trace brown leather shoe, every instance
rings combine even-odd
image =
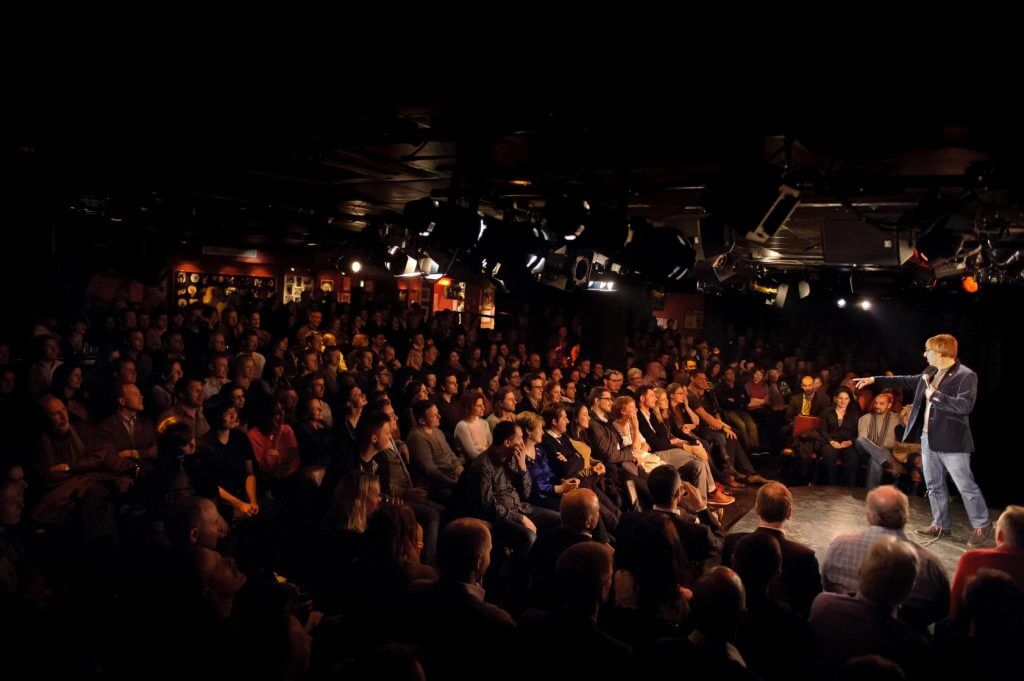
[[[927,527],[914,530],[919,535],[935,539],[941,537],[951,536],[953,532],[949,529],[944,530],[935,525],[931,525]]]
[[[725,484],[724,482],[726,488],[743,489],[748,486],[742,482],[738,481],[735,477],[731,476],[726,479]]]
[[[967,546],[971,548],[978,548],[985,545],[993,535],[993,526],[990,524],[989,526],[982,528],[976,528],[968,539]]]
[[[716,489],[713,494],[709,495],[707,502],[709,506],[726,506],[735,503],[735,498],[727,494]]]

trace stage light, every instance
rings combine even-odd
[[[748,240],[763,244],[769,240],[787,221],[799,203],[801,191],[783,184],[779,189],[779,193],[774,203],[755,229],[748,232],[746,236]]]
[[[784,308],[787,298],[788,298],[789,284],[783,283],[778,286],[774,299],[770,298],[768,299],[775,305],[780,308]]]
[[[800,281],[798,284],[798,293],[800,299],[805,299],[810,295],[811,289],[809,282],[805,281]]]
[[[354,260],[351,265],[351,272],[356,273],[361,272],[362,266],[359,260]]]
[[[864,299],[859,304],[862,309],[866,311],[872,309],[872,304],[870,300]]]
[[[979,289],[979,281],[973,276],[969,275],[964,277],[962,281],[962,286],[964,290],[968,293],[972,294],[976,293]]]
[[[450,287],[453,281],[449,278],[445,277],[439,280],[438,283],[439,284],[443,287]]]
[[[841,298],[837,299],[836,303],[839,308],[845,308],[847,304],[847,302],[845,298]]]
[[[400,248],[394,246],[389,249],[389,257],[385,264],[386,268],[396,277],[410,277],[419,276],[420,272],[417,268],[417,261]]]

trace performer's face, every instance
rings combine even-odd
[[[939,363],[942,359],[942,355],[936,350],[930,349],[926,349],[923,355],[929,365],[934,367],[939,368]]]

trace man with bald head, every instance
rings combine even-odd
[[[582,542],[595,541],[594,532],[600,521],[600,506],[598,497],[591,489],[575,489],[563,495],[560,504],[561,526],[556,529],[540,533],[527,558],[532,579],[530,587],[531,603],[537,607],[548,609],[556,607],[558,603],[558,596],[555,576],[557,563],[561,555],[570,547]]]
[[[143,414],[143,397],[136,384],[126,383],[115,387],[116,407],[114,414],[99,423],[97,430],[103,453],[108,460],[112,457],[131,460],[152,459],[156,457],[156,434],[153,422]]]
[[[861,416],[858,422],[858,436],[854,444],[855,450],[859,453],[861,462],[868,461],[868,471],[865,485],[869,491],[879,486],[882,478],[883,466],[890,461],[893,448],[897,441],[895,429],[899,422],[899,415],[891,411],[893,400],[891,394],[883,392],[874,397],[871,413]]]
[[[905,494],[893,486],[879,486],[868,494],[866,502],[866,517],[870,527],[859,533],[842,535],[833,540],[822,563],[822,585],[825,592],[844,594],[857,593],[860,583],[860,567],[873,542],[884,536],[892,536],[904,541],[908,540],[904,530],[909,518],[909,500]],[[899,618],[921,631],[948,614],[950,585],[945,569],[933,553],[915,543],[911,543],[920,558],[920,568],[912,591],[900,607]]]
[[[112,538],[115,533],[112,493],[127,490],[129,479],[107,471],[98,442],[89,427],[71,424],[65,405],[58,399],[49,395],[41,398],[40,405],[46,421],[46,427],[37,445],[34,460],[37,471],[44,480],[45,494],[33,512],[33,520],[45,524],[68,525],[76,515],[80,518],[84,541],[91,541]]]
[[[219,544],[228,534],[228,525],[212,501],[203,497],[189,497],[178,504],[172,511],[166,523],[166,532],[171,545],[177,548],[202,548],[217,550]]]
[[[812,601],[822,591],[818,560],[812,548],[787,538],[784,529],[785,523],[792,518],[793,502],[791,491],[784,485],[777,482],[770,482],[759,488],[754,507],[760,524],[753,533],[742,532],[730,534],[725,539],[722,555],[722,565],[732,566],[732,556],[740,541],[749,534],[764,534],[774,537],[778,542],[782,555],[782,577],[771,585],[770,596],[787,603],[805,617],[809,614]]]
[[[897,662],[909,678],[923,678],[929,650],[927,639],[907,623],[896,618],[899,607],[912,592],[920,573],[921,556],[916,545],[890,534],[876,537],[868,547],[858,570],[859,583],[856,596],[826,593],[816,598],[809,621],[819,643],[817,654],[820,659],[823,678],[834,678],[843,664],[856,657],[875,654]]]

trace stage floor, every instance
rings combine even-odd
[[[812,547],[821,562],[832,539],[841,534],[857,532],[867,527],[864,510],[866,490],[826,486],[801,486],[791,488],[794,501],[793,517],[785,526],[786,537]],[[972,530],[962,503],[958,500],[950,504],[953,536],[933,542],[927,547],[939,557],[952,579],[959,558],[967,549],[965,543]],[[929,540],[915,534],[913,530],[930,524],[931,514],[927,498],[910,497],[911,518],[907,528],[907,538],[922,544]],[[751,509],[729,528],[729,532],[751,531],[758,526],[756,513]],[[1001,511],[990,509],[990,517],[994,522]],[[743,490],[745,494],[755,495],[754,490]],[[987,546],[994,547],[994,538]]]

